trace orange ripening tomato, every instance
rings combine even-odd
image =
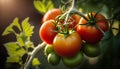
[[[70,57],[76,55],[76,52],[77,54],[80,50],[82,45],[82,41],[81,38],[77,32],[72,32],[74,33],[69,34],[66,38],[64,34],[58,33],[55,37],[53,41],[53,47],[55,51],[59,56],[66,57]]]
[[[53,42],[53,40],[56,34],[57,34],[56,29],[54,22],[54,20],[49,20],[42,24],[41,28],[40,26],[39,34],[41,39],[48,44],[52,44]]]
[[[55,20],[56,17],[62,14],[62,11],[61,10],[56,8],[56,9],[49,10],[44,16],[42,20],[42,24],[43,23],[48,20]]]

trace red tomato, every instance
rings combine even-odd
[[[55,37],[53,41],[53,47],[57,54],[63,57],[68,57],[73,56],[80,51],[81,46],[82,42],[81,38],[77,32],[72,32],[74,33],[69,34],[66,38],[64,34],[62,34],[58,33]]]
[[[54,20],[49,20],[42,24],[41,28],[40,26],[39,34],[41,39],[45,42],[49,44],[52,44],[53,42],[53,40],[54,38],[57,33],[56,32],[56,28],[54,22],[53,24]]]
[[[55,20],[55,19],[57,16],[62,14],[61,10],[59,9],[51,9],[53,10],[49,10],[44,16],[42,20],[43,23],[48,20],[52,20],[50,19],[54,20]]]
[[[99,13],[97,14],[95,18],[90,18],[91,17],[93,16],[94,17],[96,13],[94,12],[93,11],[92,16],[90,14],[90,17],[87,16],[89,15],[86,15],[86,16],[88,20],[88,21],[83,18],[81,18],[79,24],[84,24],[89,23],[89,25],[78,25],[77,27],[77,31],[80,35],[82,39],[86,41],[88,43],[94,44],[99,42],[102,38],[103,37],[103,33],[97,28],[94,26],[96,25],[100,28],[105,32],[109,29],[109,25],[107,21],[103,15]]]

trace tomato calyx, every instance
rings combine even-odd
[[[105,33],[97,24],[98,21],[103,20],[105,19],[96,19],[96,15],[97,16],[99,12],[94,13],[96,12],[92,12],[86,15],[89,17],[83,17],[87,22],[84,24],[78,24],[80,25],[93,26],[94,26],[102,32],[104,36]],[[96,13],[95,14],[95,15],[92,14]]]
[[[64,15],[61,15],[56,18],[55,25],[57,29],[57,32],[61,34],[64,34],[65,37],[69,36],[69,34],[71,34],[73,30],[74,27],[72,28],[69,27],[69,19],[66,23],[65,20],[66,14],[62,14]]]

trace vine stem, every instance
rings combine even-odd
[[[28,61],[26,61],[26,62],[22,68],[20,69],[29,69],[31,63],[33,59],[40,49],[45,48],[43,47],[47,44],[44,42],[35,47],[33,51],[31,53],[29,57],[28,55]]]
[[[66,15],[65,22],[64,24],[66,25],[70,15],[71,14],[75,13],[79,15],[84,18],[84,19],[88,21],[88,20],[83,13],[82,13],[78,10],[76,9],[75,4],[75,0],[73,0],[72,3],[72,5],[70,9],[65,13],[62,15]]]

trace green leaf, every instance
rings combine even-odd
[[[16,17],[13,21],[13,26],[16,26],[21,32],[22,30],[19,23],[19,19]]]
[[[5,30],[2,35],[5,36],[3,35],[7,35],[11,33],[17,34],[16,33],[13,28],[13,26],[16,26],[21,32],[21,28],[20,25],[18,21],[19,19],[16,17],[13,21]]]
[[[7,62],[19,62],[21,58],[25,53],[25,50],[22,48],[18,50],[17,50],[19,47],[16,42],[9,42],[5,44],[4,45],[7,50],[9,57],[7,58]]]
[[[112,46],[113,40],[113,38],[114,36],[111,29],[107,31],[104,36],[100,43],[101,50],[104,55]]]
[[[33,67],[34,66],[39,65],[41,64],[39,60],[37,59],[39,58],[34,58],[32,62]]]
[[[8,26],[2,34],[2,36],[8,35],[9,34],[15,32],[12,27],[12,25],[11,25],[9,26]]]
[[[25,41],[25,46],[28,48],[34,48],[34,46],[33,42],[29,41],[27,41],[26,43]]]
[[[20,45],[18,46],[24,46],[25,45],[22,37],[22,33],[21,33],[16,36],[18,44]]]
[[[51,0],[41,0],[43,1],[38,0],[36,1],[34,1],[34,6],[39,12],[44,14],[45,13],[49,10],[53,9],[54,7],[54,6]]]
[[[22,27],[24,36],[31,37],[33,33],[34,26],[31,26],[29,22],[28,23],[29,19],[30,18],[27,18],[23,20],[22,23]]]

